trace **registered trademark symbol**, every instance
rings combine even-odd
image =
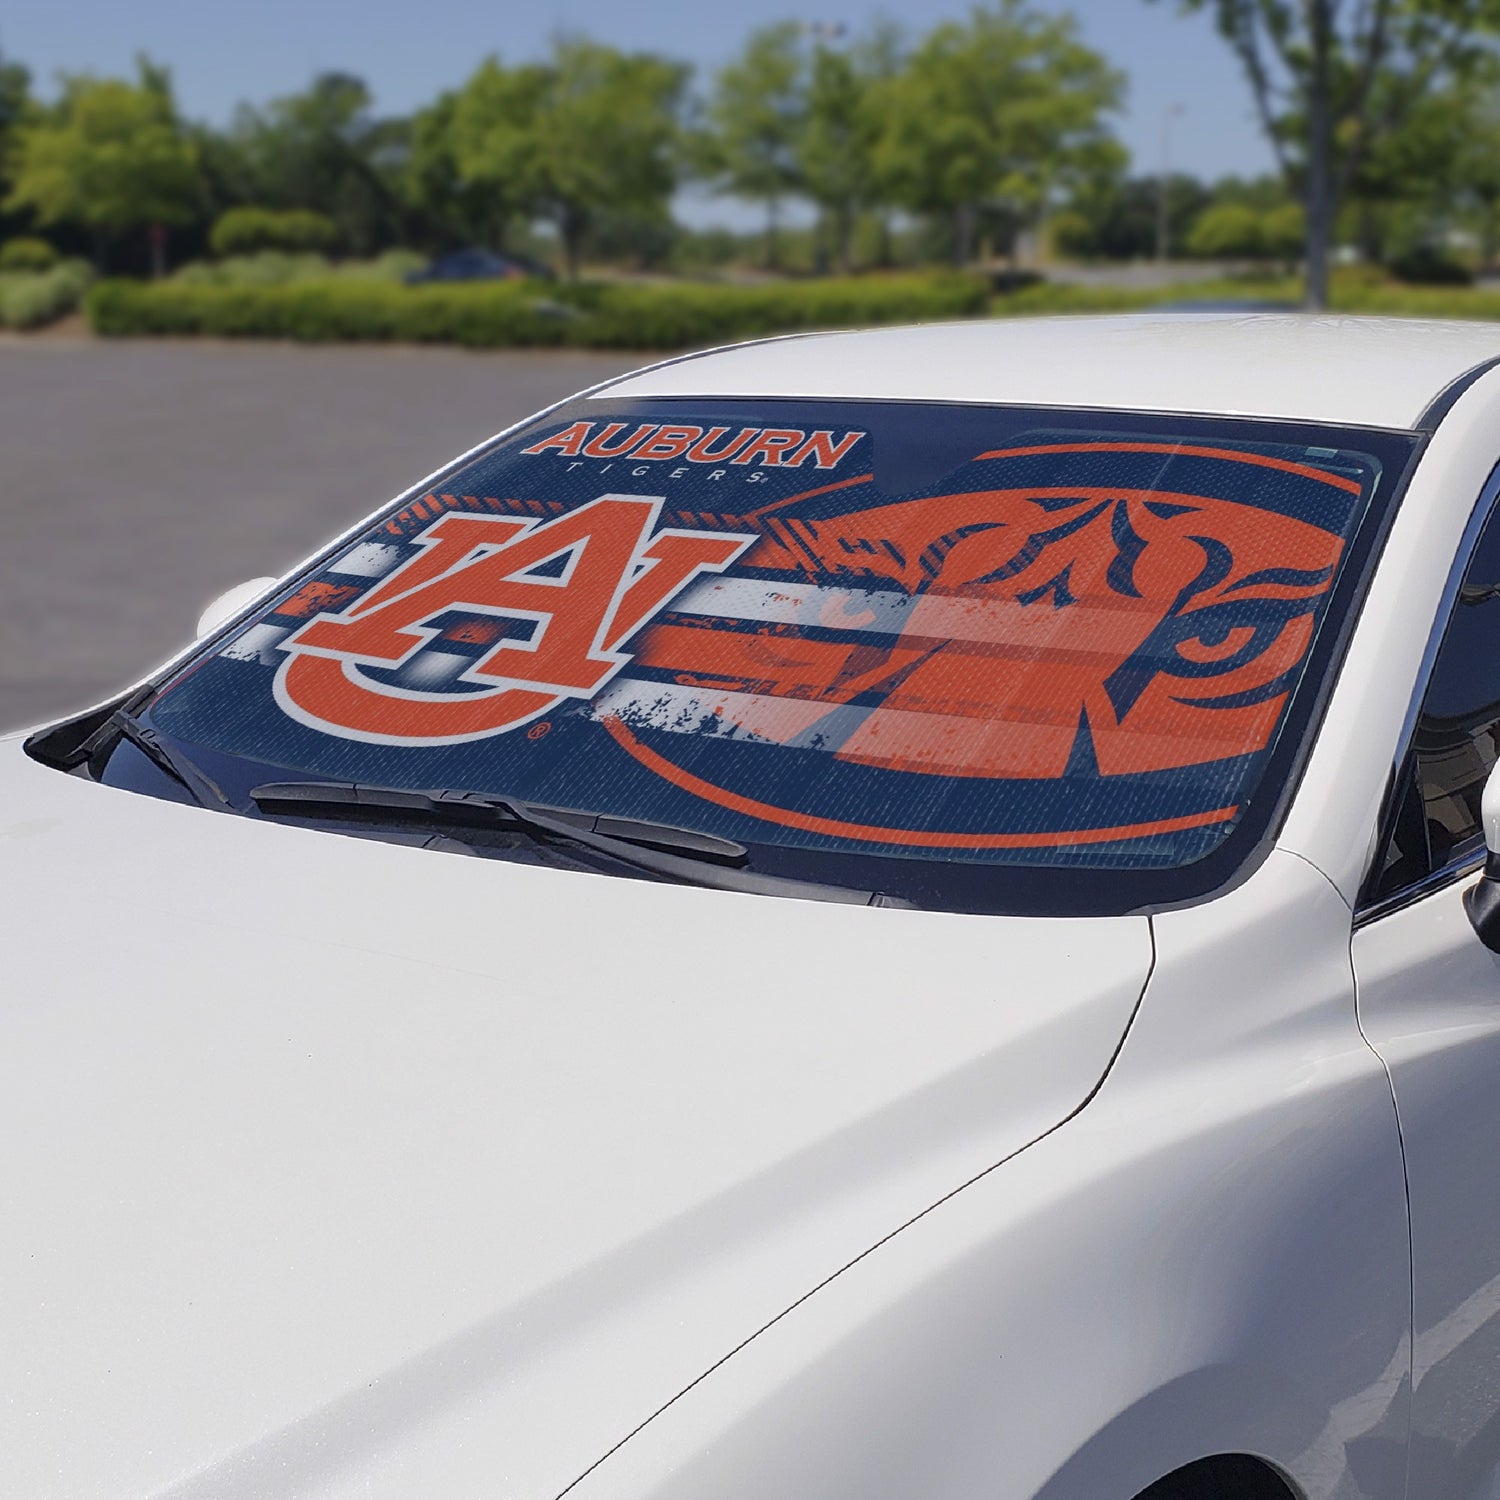
[[[542,721],[533,725],[526,733],[529,740],[539,740],[547,735],[552,727],[549,721]]]

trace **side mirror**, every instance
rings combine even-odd
[[[200,639],[214,631],[239,612],[276,581],[273,577],[258,577],[233,586],[212,599],[203,610],[197,622],[196,635]]]
[[[1496,765],[1487,779],[1481,800],[1481,816],[1487,852],[1483,878],[1464,894],[1464,903],[1472,924],[1481,941],[1493,951],[1500,952],[1500,765]]]

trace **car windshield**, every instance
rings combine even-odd
[[[742,843],[759,869],[863,887],[958,911],[1119,911],[1202,892],[1225,880],[1272,816],[1354,595],[1376,525],[1414,450],[1410,435],[1255,422],[928,403],[580,399],[484,450],[334,549],[166,682],[142,717],[211,772],[234,804],[253,814],[248,789],[272,776],[481,791],[540,805],[674,825]]]

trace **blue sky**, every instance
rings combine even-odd
[[[523,6],[508,0],[488,5],[471,0],[260,0],[233,6],[210,0],[71,0],[66,6],[31,0],[9,9],[0,26],[0,48],[30,66],[44,94],[58,70],[127,73],[141,49],[172,67],[182,108],[193,117],[224,122],[240,100],[260,101],[301,87],[315,71],[338,67],[365,77],[382,111],[405,112],[459,81],[490,50],[514,60],[538,54],[557,30],[583,31],[618,46],[668,52],[709,69],[729,57],[752,26],[789,16],[859,27],[881,14],[914,32],[968,9],[968,4],[914,0],[805,0],[810,10],[784,0],[742,0],[733,9],[694,0],[542,0]],[[1163,115],[1168,105],[1184,106],[1171,123],[1171,164],[1203,176],[1268,171],[1270,156],[1253,122],[1250,97],[1232,59],[1204,16],[1180,16],[1174,0],[1037,0],[1040,10],[1073,10],[1088,41],[1128,74],[1130,97],[1117,127],[1141,172],[1155,172],[1160,157]]]

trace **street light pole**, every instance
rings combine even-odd
[[[1158,263],[1166,263],[1169,251],[1170,140],[1171,123],[1174,117],[1182,115],[1186,108],[1180,103],[1173,103],[1165,109],[1162,116],[1161,141],[1158,181],[1156,239],[1156,259]]]

